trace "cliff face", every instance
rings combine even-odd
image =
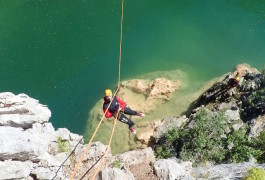
[[[0,93],[0,179],[69,179],[73,171],[75,166],[85,150],[86,146],[83,142],[83,137],[72,133],[64,128],[55,129],[49,121],[51,114],[50,110],[46,106],[41,104],[36,100],[24,94],[15,95],[11,93]],[[221,110],[228,119],[228,123],[233,131],[236,131],[246,124],[249,124],[251,130],[246,132],[249,138],[256,137],[264,130],[264,113],[263,109],[264,101],[256,97],[250,92],[258,90],[263,86],[262,75],[257,70],[248,68],[244,66],[238,66],[237,71],[241,79],[238,86],[234,88],[226,89],[229,79],[234,76],[234,72],[218,81],[198,99],[192,112],[189,116],[173,117],[169,117],[153,124],[152,127],[146,129],[146,135],[142,139],[147,145],[151,138],[152,142],[165,145],[170,142],[165,137],[166,132],[175,128],[180,129],[192,129],[196,124],[196,115],[203,108],[213,117]],[[207,163],[197,167],[192,167],[196,161],[192,158],[188,160],[182,159],[177,159],[179,150],[175,151],[172,148],[172,157],[168,159],[155,159],[153,151],[151,147],[139,150],[130,151],[114,156],[109,152],[96,179],[114,179],[118,180],[131,179],[145,179],[149,180],[160,179],[229,179],[235,179],[245,177],[249,168],[254,167],[265,168],[265,164],[256,164],[254,159],[250,158],[250,162],[213,165]],[[91,179],[96,167],[106,148],[106,146],[99,142],[94,142],[88,150],[84,158],[74,179]],[[222,136],[223,140],[229,136],[228,130]],[[149,92],[150,94],[159,93],[159,88]],[[147,87],[137,84],[138,90]]]
[[[72,133],[64,128],[60,128],[56,131],[48,121],[51,116],[50,110],[45,106],[41,104],[36,100],[24,94],[15,95],[11,93],[0,93],[0,142],[1,146],[0,151],[0,179],[25,179],[29,180],[34,179],[69,179],[78,161],[82,155],[86,147],[83,143],[83,137]],[[112,156],[111,152],[108,152],[100,172],[95,179],[115,179],[119,180],[130,179],[156,179],[163,178],[163,174],[160,165],[154,166],[156,162],[152,148],[148,148],[140,150],[127,152],[116,156]],[[88,150],[84,158],[74,179],[91,179],[99,162],[107,147],[99,142],[94,142]],[[158,171],[161,173],[157,175],[153,172]],[[179,176],[183,176],[183,171]]]

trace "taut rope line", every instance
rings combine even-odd
[[[104,117],[108,110],[113,100],[114,99],[112,99],[108,106],[99,123],[91,138],[82,155],[78,162],[78,163],[75,168],[73,173],[70,178],[70,180],[73,180],[74,177],[77,172],[78,169],[87,151],[91,144],[93,139],[94,139],[95,135],[97,132],[104,118]],[[124,0],[122,0],[122,6],[121,23],[121,27],[120,44],[119,62],[119,69],[118,82],[118,86],[116,91],[115,92],[113,97],[115,97],[120,88],[120,79],[121,61],[121,56],[122,38],[122,32],[123,16],[123,12]],[[107,149],[105,151],[103,156],[95,173],[92,179],[94,180],[95,178],[95,177],[100,169],[103,162],[104,158],[106,155],[109,149],[113,136],[116,124],[116,122],[118,115],[117,115],[114,121],[114,123],[111,135]],[[118,112],[119,114],[119,109]]]
[[[107,149],[106,149],[104,154],[99,163],[98,168],[97,168],[95,173],[94,174],[92,178],[92,180],[94,180],[99,171],[101,167],[105,157],[110,147],[112,140],[112,139],[114,132],[117,120],[118,115],[120,111],[119,109],[116,117],[114,121],[114,125],[113,126],[111,135]]]
[[[122,7],[121,22],[121,29],[120,42],[120,46],[119,61],[119,72],[118,85],[118,89],[120,85],[120,76],[121,62],[121,57],[122,43],[122,36],[123,22],[123,12],[124,0],[122,0]]]
[[[94,139],[95,135],[97,132],[103,120],[105,115],[107,112],[107,111],[109,108],[113,100],[112,98],[112,100],[108,106],[99,123],[98,124],[98,125],[91,138],[87,146],[86,147],[86,148],[83,153],[78,163],[75,168],[73,173],[70,178],[70,180],[73,180],[74,177],[84,157],[87,151],[91,144],[93,139]],[[115,95],[114,93],[114,97],[116,95],[118,91],[116,90]]]

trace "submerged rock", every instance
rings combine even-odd
[[[180,88],[180,82],[178,81],[171,81],[165,78],[158,78],[150,82],[150,80],[137,79],[133,80],[126,81],[121,83],[121,93],[122,95],[126,93],[124,100],[130,102],[130,107],[131,105],[133,109],[147,113],[148,113],[156,109],[158,105],[166,101],[170,100],[171,96],[176,90]],[[135,99],[139,99],[141,101],[136,101],[131,99],[127,99],[129,95],[130,94],[134,94],[133,95]],[[140,93],[142,94],[138,95],[136,95]],[[136,98],[138,97],[136,96],[142,96],[140,97]]]

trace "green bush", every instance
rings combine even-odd
[[[60,152],[68,152],[69,150],[69,146],[67,141],[62,140],[61,136],[60,138],[59,136],[57,140],[59,149]]]
[[[121,160],[116,160],[115,162],[114,160],[113,167],[120,169],[122,168],[122,164]]]
[[[265,170],[260,168],[253,168],[249,170],[248,169],[248,173],[246,178],[244,179],[247,180],[265,180]]]
[[[171,153],[170,148],[166,145],[162,145],[164,146],[159,146],[155,147],[155,149],[154,153],[156,158],[159,159],[165,159],[171,157]]]
[[[255,149],[259,149],[260,151],[260,155],[255,158],[257,159],[259,163],[265,163],[265,131],[263,131],[259,134],[261,135],[259,136],[253,140],[253,142]]]
[[[252,93],[249,97],[248,100],[248,105],[251,107],[257,106],[255,105],[259,103],[265,104],[265,89],[263,88],[258,90],[257,90],[253,92]]]
[[[255,140],[248,140],[248,136],[246,134],[246,130],[243,128],[239,129],[241,130],[236,131],[232,131],[228,136],[227,142],[227,146],[232,143],[233,145],[234,146],[227,151],[226,159],[229,161],[236,162],[236,163],[245,161],[249,161],[249,158],[252,156],[257,159],[261,155],[261,151],[257,148],[255,148]]]
[[[173,129],[169,131],[165,134],[166,142],[161,146],[157,146],[155,149],[155,155],[158,159],[163,158],[167,158],[171,156],[171,151],[173,147],[176,153],[177,152],[180,159],[185,160],[192,160],[195,165],[199,163],[210,161],[214,163],[241,162],[248,161],[251,156],[258,160],[258,162],[264,162],[265,156],[265,132],[262,132],[260,136],[256,138],[249,140],[246,132],[248,127],[245,126],[237,131],[231,130],[231,128],[227,118],[225,115],[224,111],[217,113],[209,113],[204,107],[196,114],[193,120],[193,124],[191,127],[187,127],[183,129]],[[225,133],[225,130],[229,128],[230,129],[228,134]]]
[[[224,114],[224,111],[217,114],[209,114],[206,109],[202,109],[199,113],[197,113],[194,119],[194,125],[192,128],[184,129],[180,132],[180,139],[183,143],[180,155],[181,159],[186,160],[193,159],[195,164],[199,163],[203,161],[212,161],[217,163],[222,162],[225,157],[225,153],[222,136],[225,132],[225,128],[227,127],[227,119]],[[176,149],[179,147],[175,147]]]

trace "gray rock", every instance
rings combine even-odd
[[[39,164],[45,167],[55,166],[57,167],[61,165],[68,156],[66,153],[61,153],[54,156],[49,154],[50,153],[44,152],[46,153],[43,153],[40,157],[41,160]],[[70,165],[70,159],[69,159],[65,162],[64,166],[65,164],[65,166]]]
[[[192,174],[195,179],[228,179],[226,180],[233,179],[241,179],[245,177],[246,177],[248,169],[250,169],[254,167],[262,168],[265,169],[265,164],[259,165],[260,164],[248,163],[242,163],[238,164],[225,164],[217,165],[210,167],[203,167],[195,168],[192,170]]]
[[[251,120],[250,128],[249,137],[255,137],[259,136],[262,131],[265,131],[265,116],[259,116],[258,118]]]
[[[0,127],[0,142],[1,146],[0,151],[0,158],[1,160],[5,160],[9,159],[25,161],[27,160],[31,160],[35,162],[40,160],[40,155],[44,153],[48,149],[48,145],[47,141],[45,141],[37,134],[32,134],[26,131],[25,132],[22,128],[6,127],[2,127],[4,126]]]
[[[55,175],[55,172],[52,172],[50,169],[42,167],[39,167],[35,169],[30,173],[36,176],[38,180],[39,179],[48,180],[52,179]]]
[[[239,120],[240,118],[239,109],[235,109],[237,110],[227,110],[225,113],[226,117],[227,117],[229,122],[233,122]]]
[[[48,144],[52,141],[56,141],[57,143],[57,135],[52,124],[50,123],[38,124],[40,123],[36,123],[34,124],[33,124],[32,128],[26,130],[26,132],[28,132],[32,134],[34,134],[38,136],[42,139],[41,143],[44,144]]]
[[[233,125],[232,127],[234,131],[238,131],[240,128],[244,126],[244,124],[241,120],[240,122]]]
[[[59,137],[61,137],[62,140],[66,140],[69,141],[70,139],[70,131],[68,129],[64,128],[59,128],[56,132]]]
[[[10,160],[6,161],[0,161],[0,179],[6,180],[10,179],[25,179],[28,177],[30,173],[33,168],[33,163],[29,161],[22,162],[18,161],[13,161]]]
[[[126,152],[122,154],[115,156],[112,161],[113,162],[117,160],[121,161],[126,167],[128,167],[132,165],[144,163],[143,162],[150,164],[148,163],[153,163],[155,162],[155,158],[154,154],[152,150],[152,148],[148,147],[150,148],[148,148],[141,150],[132,151]]]
[[[0,93],[0,102],[1,106],[0,111],[0,125],[3,126],[21,127],[27,129],[25,128],[29,128],[35,123],[41,123],[48,122],[48,121],[51,116],[51,111],[45,106],[39,103],[39,101],[32,98],[31,98],[25,94],[20,94],[16,96],[14,94],[10,93]]]
[[[99,142],[93,142],[87,151],[83,159],[83,162],[87,162],[85,163],[90,167],[92,166],[101,158],[105,151],[107,147],[108,146],[106,146]],[[77,147],[75,152],[75,156],[77,160],[80,159],[87,146],[88,145],[81,145]],[[106,156],[106,158],[111,158],[112,156],[111,151],[109,150]]]
[[[236,104],[234,102],[224,103],[226,102],[222,103],[221,103],[218,108],[219,110],[228,109],[226,110],[231,109],[231,107],[236,107]]]
[[[174,128],[178,128],[182,126],[182,125],[188,121],[188,118],[186,116],[182,116],[177,118],[175,117],[170,117],[163,119],[163,124],[155,129],[155,134],[154,136],[157,142],[168,130],[170,130]]]
[[[135,179],[132,173],[129,171],[128,170],[126,171],[120,169],[114,168],[105,168],[107,169],[103,169],[99,174],[96,179],[99,180],[133,180]]]
[[[185,168],[173,160],[169,159],[161,159],[157,161],[156,161],[154,165],[154,169],[155,173],[160,179],[167,180],[185,179],[187,180],[190,179],[190,180],[194,179],[193,177],[188,174]]]

